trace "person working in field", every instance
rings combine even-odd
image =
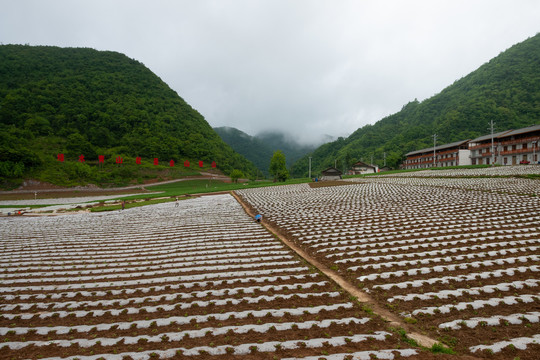
[[[261,222],[262,218],[262,215],[258,214],[255,216],[255,220],[258,222]]]

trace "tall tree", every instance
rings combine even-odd
[[[285,181],[289,177],[289,173],[286,167],[286,160],[285,156],[281,150],[276,150],[271,159],[269,169],[270,173],[274,178],[274,182],[279,180],[280,181]]]

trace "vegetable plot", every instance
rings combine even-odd
[[[540,182],[526,179],[486,178],[367,178],[351,180],[351,185],[316,188],[311,188],[306,184],[238,191],[239,195],[299,246],[330,268],[336,271],[409,323],[461,353],[503,359],[535,359],[540,352],[539,337],[540,285]]]
[[[390,331],[381,319],[365,311],[325,277],[302,261],[259,224],[253,221],[230,195],[216,195],[182,201],[178,208],[169,203],[100,214],[79,214],[56,217],[16,217],[0,219],[0,328],[2,359],[148,359],[159,358],[228,359],[319,358],[324,355],[334,359],[381,357],[389,359],[398,356],[424,359],[431,355],[404,343],[399,335]]]

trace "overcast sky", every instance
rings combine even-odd
[[[147,0],[0,0],[0,43],[8,44],[52,45],[66,47],[87,47],[120,52],[143,63],[203,115],[212,126],[233,126],[252,135],[265,130],[283,130],[304,141],[316,141],[321,135],[345,136],[357,129],[398,111],[409,101],[429,98],[511,46],[540,32],[540,1],[536,0],[355,0]]]

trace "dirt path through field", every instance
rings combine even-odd
[[[384,320],[388,321],[390,326],[406,329],[408,336],[416,341],[422,346],[431,348],[437,341],[429,337],[416,332],[412,329],[410,325],[404,322],[397,316],[378,304],[375,300],[366,293],[361,291],[341,276],[335,271],[329,268],[311,256],[281,233],[280,229],[275,227],[263,219],[261,224],[279,238],[287,246],[304,259],[338,284],[342,288],[361,302],[367,304],[377,315],[381,316]],[[248,215],[252,217],[256,215],[254,210],[235,193],[231,192],[232,196],[240,203]]]

